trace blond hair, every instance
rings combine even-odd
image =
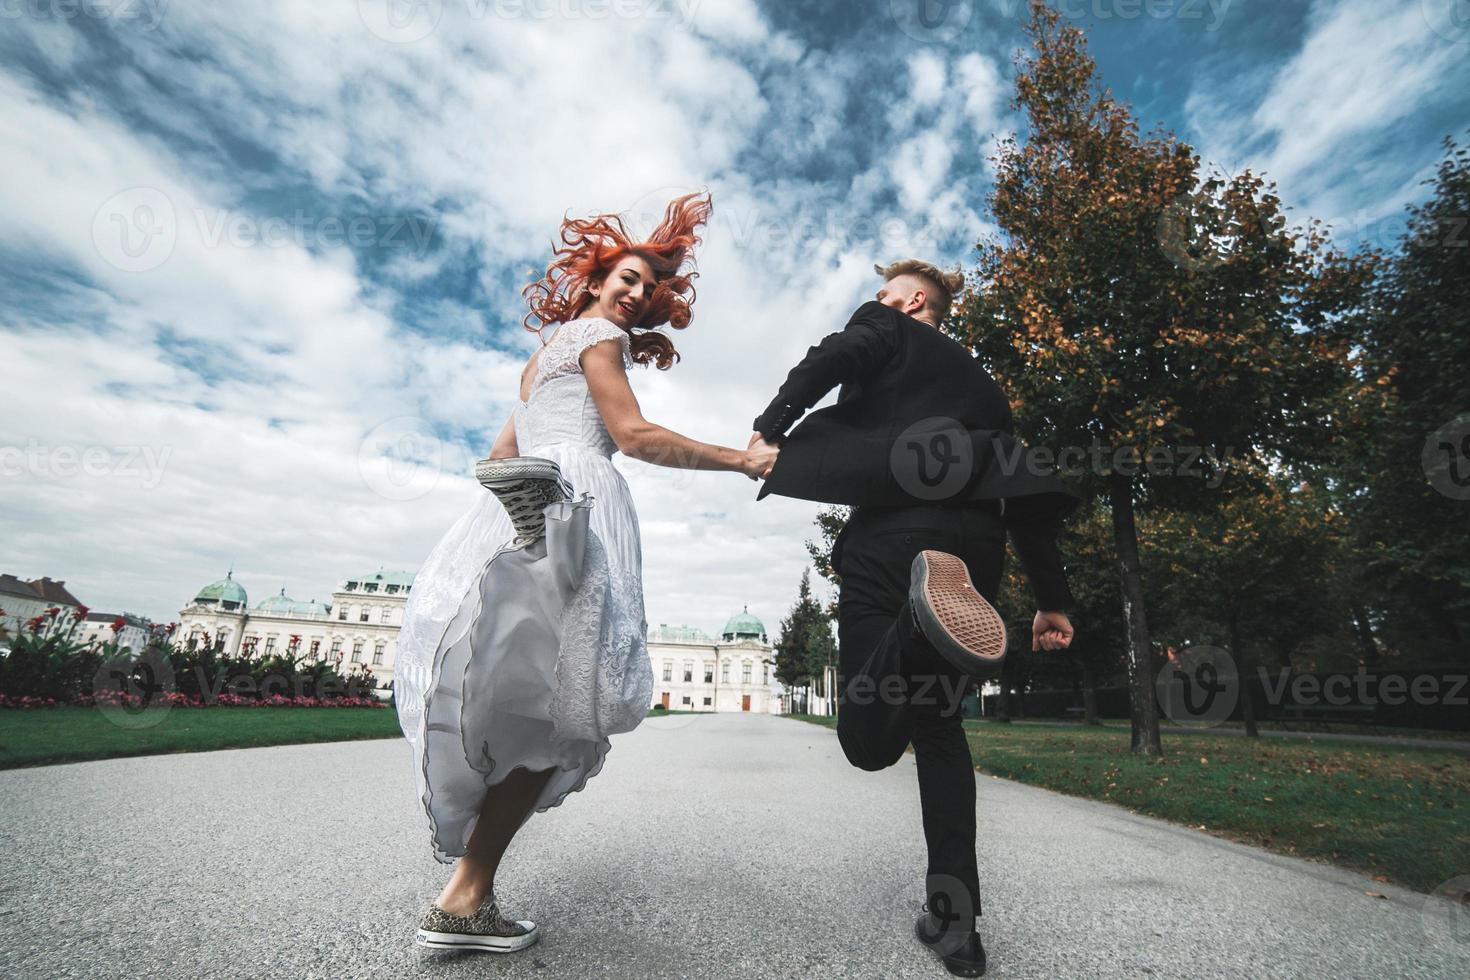
[[[955,297],[964,288],[964,275],[958,268],[953,271],[943,271],[933,264],[916,258],[910,258],[897,261],[887,266],[875,265],[874,270],[884,277],[885,283],[901,275],[912,275],[921,279],[927,287],[925,309],[932,313],[937,323],[943,321],[948,314]]]

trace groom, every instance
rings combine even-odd
[[[840,577],[838,737],[850,763],[871,772],[893,765],[913,743],[928,856],[925,914],[916,922],[916,934],[956,976],[981,976],[986,956],[976,927],[981,910],[976,852],[976,779],[959,709],[971,683],[994,675],[1004,651],[1004,627],[994,610],[1008,534],[1029,577],[1039,608],[1032,626],[1032,650],[1067,648],[1074,632],[1064,610],[1073,603],[1055,541],[1057,523],[1078,501],[1050,472],[1031,464],[1010,433],[1012,418],[1008,398],[968,350],[938,330],[964,280],[962,275],[913,258],[875,269],[885,278],[875,300],[859,307],[845,327],[812,347],[753,425],[752,447],[763,440],[782,449],[757,499],[773,494],[855,507],[832,550],[832,566]],[[809,408],[840,384],[838,403],[813,413],[787,436],[787,431]]]

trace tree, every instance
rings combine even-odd
[[[825,695],[824,681],[819,685],[816,679],[825,677],[825,669],[836,660],[836,644],[832,634],[830,619],[811,592],[809,569],[804,569],[796,602],[781,623],[775,646],[775,677],[789,690],[798,687],[816,688]]]
[[[1232,492],[1250,492],[1264,461],[1321,457],[1328,448],[1333,400],[1348,373],[1351,338],[1340,322],[1360,301],[1374,261],[1333,252],[1321,225],[1289,231],[1274,190],[1254,174],[1200,178],[1200,161],[1190,147],[1165,131],[1141,139],[1129,110],[1097,87],[1096,71],[1081,31],[1064,26],[1042,0],[1033,0],[1027,32],[1035,49],[1018,67],[1014,107],[1025,111],[1029,126],[1025,141],[1003,140],[989,206],[1005,239],[982,244],[975,279],[948,328],[972,347],[1013,399],[1018,437],[1031,444],[1063,446],[1064,475],[1079,476],[1084,495],[1106,499],[1110,512],[1127,647],[1134,753],[1161,755],[1136,514],[1154,507],[1210,509]],[[1253,463],[1234,472],[1233,455]]]
[[[1447,137],[1430,200],[1409,210],[1408,228],[1378,284],[1370,311],[1363,317],[1362,362],[1347,396],[1350,408],[1336,444],[1335,489],[1352,533],[1358,597],[1353,613],[1364,651],[1376,650],[1372,622],[1379,622],[1389,646],[1406,658],[1422,663],[1451,662],[1463,667],[1470,644],[1470,556],[1463,545],[1470,535],[1470,367],[1470,150]]]

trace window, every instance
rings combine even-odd
[[[386,594],[396,594],[399,590],[399,586],[395,584],[388,584],[385,590]]]
[[[683,681],[687,683],[692,682],[693,672],[693,668],[694,666],[692,661],[685,661],[683,667]]]
[[[742,664],[742,684],[750,685],[752,678],[752,666],[751,662],[747,661]]]
[[[193,649],[197,643],[200,637],[200,630],[196,627],[190,631],[188,641],[190,649]]]
[[[710,697],[704,697],[703,700],[703,705],[706,707],[710,707],[712,702]]]
[[[692,706],[691,697],[685,695],[682,699],[682,704],[688,706]]]
[[[314,658],[319,658],[320,640],[315,639],[310,642],[309,655]]]
[[[769,685],[769,664],[763,664],[762,671],[762,685]]]
[[[349,608],[345,603],[339,610],[338,618],[343,621],[347,620]]]
[[[355,581],[349,581],[346,585],[346,591],[354,591],[357,589],[358,583]]]
[[[704,683],[709,684],[713,682],[713,664],[706,663],[704,667]]]
[[[373,593],[377,592],[377,583],[366,583],[364,587],[364,591],[369,593]]]
[[[269,656],[274,652],[274,646],[276,638],[274,635],[266,636],[266,640],[264,650],[264,655]]]
[[[365,623],[370,621],[370,610],[368,606],[363,606],[360,608],[359,621]]]
[[[730,680],[730,665],[729,661],[723,661],[721,665],[720,677],[721,683],[728,684]]]
[[[335,658],[340,658],[341,652],[342,640],[339,638],[332,641],[330,649],[330,654]]]
[[[372,661],[373,665],[382,665],[384,658],[386,645],[385,641],[379,641],[375,644],[375,648]]]
[[[672,661],[665,660],[663,663],[662,676],[662,680],[669,683],[672,679],[673,664]]]

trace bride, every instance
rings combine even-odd
[[[674,199],[648,240],[635,243],[616,214],[566,220],[545,277],[527,287],[527,330],[557,327],[523,369],[516,408],[493,445],[491,458],[544,469],[546,493],[531,504],[537,534],[524,534],[526,502],[503,504],[489,491],[449,529],[424,562],[407,601],[395,668],[395,697],[402,729],[413,750],[416,789],[428,817],[435,859],[457,865],[447,885],[422,917],[416,939],[421,946],[506,952],[526,948],[539,938],[535,923],[504,918],[494,893],[495,873],[510,841],[531,814],[557,805],[599,771],[610,746],[608,735],[633,730],[650,709],[653,678],[646,646],[639,525],[627,485],[609,458],[617,451],[649,463],[687,469],[738,471],[755,480],[768,474],[776,452],[764,446],[743,450],[697,442],[643,418],[626,373],[634,363],[668,369],[679,356],[660,325],[683,329],[691,320],[693,250],[712,209],[707,194]]]

